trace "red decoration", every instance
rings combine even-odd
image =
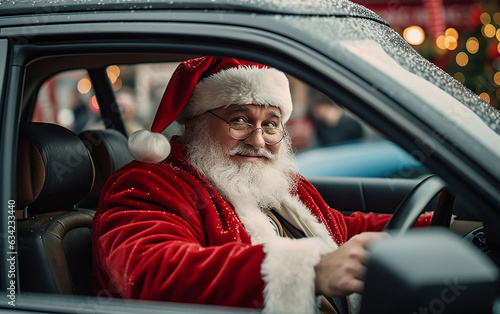
[[[500,53],[498,50],[498,42],[495,40],[491,40],[487,48],[487,55],[490,60],[493,60],[499,57],[500,57]]]
[[[429,35],[436,38],[440,35],[444,34],[446,27],[446,23],[445,19],[444,8],[442,0],[423,0],[423,5],[425,10],[427,14],[427,27]]]
[[[486,11],[481,4],[477,3],[471,5],[470,14],[468,22],[464,24],[470,29],[473,30],[480,26],[481,24],[480,18],[481,14],[485,12]]]

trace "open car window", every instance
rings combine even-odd
[[[292,138],[300,173],[307,177],[365,177],[388,178],[422,178],[432,173],[422,165],[419,155],[408,153],[349,111],[339,105],[319,91],[291,77],[292,94],[294,98],[295,113],[287,124],[288,132]]]
[[[71,130],[75,133],[79,133],[83,130],[100,126],[102,122],[99,113],[99,108],[91,82],[86,71],[82,69],[63,72],[55,75],[47,79],[42,85],[38,93],[32,118],[32,122],[44,122],[57,124],[65,127]]]
[[[294,111],[286,126],[297,156],[299,171],[306,177],[322,176],[331,177],[374,177],[397,178],[421,178],[430,173],[421,163],[417,154],[408,153],[373,129],[353,114],[341,107],[322,93],[292,76],[288,76],[294,105]],[[83,130],[102,129],[109,127],[101,116],[99,104],[94,91],[93,84],[85,69],[68,71],[52,76],[44,82],[38,94],[32,121],[60,124],[78,134]],[[140,129],[149,129],[166,86],[178,63],[174,62],[111,65],[105,69],[128,135]],[[168,138],[182,132],[182,126],[175,122],[163,132]]]

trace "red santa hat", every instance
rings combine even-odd
[[[202,114],[213,109],[235,105],[253,104],[255,105],[274,106],[280,109],[284,124],[289,118],[292,111],[292,103],[288,80],[285,74],[273,68],[257,63],[237,59],[208,56],[184,61],[175,70],[162,98],[150,131],[146,130],[141,130],[132,134],[129,139],[129,149],[136,160],[148,163],[158,163],[165,159],[170,153],[171,148],[168,139],[161,133],[175,120],[182,124],[188,119]]]

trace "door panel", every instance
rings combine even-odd
[[[421,180],[415,179],[368,178],[321,177],[310,177],[309,180],[317,189],[330,206],[346,214],[356,211],[383,213],[392,213],[410,192]],[[431,202],[426,210],[433,210],[435,202]]]

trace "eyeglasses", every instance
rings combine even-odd
[[[252,124],[248,123],[240,122],[229,122],[212,112],[208,111],[210,113],[228,124],[229,128],[229,135],[233,138],[237,140],[244,140],[251,136],[251,135],[255,130],[260,129],[262,132],[262,134],[265,144],[270,145],[274,145],[279,143],[283,139],[286,134],[284,130],[274,127],[269,127],[255,128]]]

